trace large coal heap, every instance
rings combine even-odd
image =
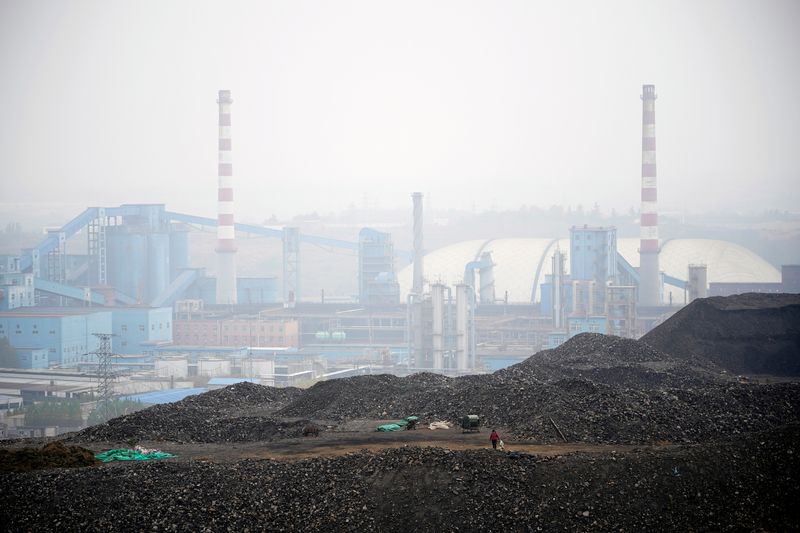
[[[703,361],[685,360],[666,354],[638,341],[596,334],[578,335],[557,349],[540,353],[520,364],[494,374],[447,378],[424,374],[401,378],[383,375],[347,378],[317,384],[275,414],[281,416],[333,420],[368,418],[400,418],[414,413],[426,420],[457,420],[465,414],[481,414],[486,424],[500,426],[518,438],[539,442],[556,442],[561,438],[554,426],[559,427],[570,441],[618,443],[640,443],[660,441],[695,442],[723,438],[740,432],[764,430],[800,419],[800,386],[793,384],[755,386],[736,383],[720,378],[719,368]]]
[[[580,334],[556,349],[539,352],[526,361],[490,375],[476,375],[453,378],[424,373],[402,378],[388,375],[362,376],[321,382],[306,390],[273,388],[244,383],[131,414],[85,430],[70,438],[75,442],[112,441],[139,439],[197,442],[236,442],[280,439],[300,436],[307,420],[340,422],[350,419],[396,419],[415,414],[424,421],[441,420],[456,422],[465,414],[480,414],[485,424],[500,427],[510,436],[535,442],[552,443],[562,440],[557,426],[568,441],[602,443],[702,442],[727,438],[740,433],[762,431],[800,421],[800,383],[757,385],[734,382],[721,368],[721,358],[708,356],[700,348],[726,349],[732,354],[746,354],[757,340],[767,336],[766,346],[787,348],[796,339],[800,321],[791,321],[800,308],[798,296],[747,295],[740,297],[697,301],[653,332],[649,340],[662,340],[667,348],[640,341],[597,334]],[[751,324],[761,316],[763,328]]]
[[[642,338],[642,341],[659,350],[687,360],[701,357],[731,372],[739,374],[766,374],[780,376],[800,376],[800,295],[790,294],[769,294],[750,293],[727,297],[715,297],[695,300]]]
[[[150,462],[111,467],[43,471],[1,475],[4,490],[0,492],[0,521],[10,531],[58,530],[103,531],[410,531],[720,531],[731,530],[786,531],[796,529],[800,521],[797,502],[800,498],[799,427],[791,426],[765,434],[755,434],[732,441],[655,451],[643,449],[622,453],[609,452],[548,457],[490,451],[450,451],[437,448],[404,448],[290,462],[264,460],[217,464],[210,462]]]
[[[507,376],[522,380],[553,382],[564,379],[585,379],[598,383],[629,388],[647,388],[682,387],[720,381],[721,369],[709,362],[700,358],[679,358],[663,352],[637,340],[593,333],[583,333],[572,338],[556,348],[539,352],[522,362],[497,372],[496,376]]]
[[[275,419],[270,415],[276,410],[298,396],[303,391],[295,388],[277,388],[242,382],[220,389],[189,397],[175,403],[158,405],[87,428],[64,440],[75,442],[87,442],[102,441],[117,442],[129,440],[163,440],[181,442],[219,442],[270,441],[275,439],[300,436],[307,421],[288,421]]]

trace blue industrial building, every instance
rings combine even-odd
[[[617,261],[616,228],[612,227],[597,227],[584,226],[570,228],[570,276],[572,280],[593,280],[605,285],[609,281],[616,282],[617,276]]]
[[[172,332],[172,309],[168,307],[153,308],[147,307],[123,307],[111,309],[113,326],[112,351],[116,354],[142,354],[150,350],[154,344],[165,343],[171,343],[173,339]]]
[[[16,347],[16,352],[19,362],[19,367],[26,369],[42,369],[48,367],[48,349],[44,348],[32,348]]]
[[[378,306],[390,306],[399,304],[399,284],[396,278],[394,268],[394,251],[390,234],[379,232],[370,228],[363,228],[359,234],[359,266],[358,270],[359,286],[359,302],[365,305]]]
[[[19,259],[7,256],[3,256],[0,262],[0,310],[10,310],[22,307],[26,307],[35,305],[35,294],[32,274],[19,272]]]
[[[7,337],[14,348],[47,350],[47,366],[74,366],[82,362],[90,362],[97,359],[92,353],[98,349],[99,341],[92,333],[112,333],[112,313],[106,310],[91,308],[53,308],[27,307],[9,311],[0,312],[0,337]]]
[[[581,333],[588,333],[586,332],[606,334],[608,321],[606,316],[576,316],[568,317],[567,321],[569,336],[571,338]]]

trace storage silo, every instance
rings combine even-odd
[[[169,277],[170,273],[170,238],[168,233],[149,233],[147,237],[148,248],[147,263],[147,302],[150,302],[160,295],[167,287],[170,281]]]
[[[170,282],[174,280],[180,273],[184,269],[190,267],[189,236],[189,227],[185,224],[173,224],[170,229],[169,238],[169,260]]]

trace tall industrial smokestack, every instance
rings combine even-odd
[[[235,253],[236,253],[234,225],[233,180],[232,163],[231,120],[230,110],[232,102],[230,90],[220,90],[217,102],[219,106],[219,143],[218,176],[219,180],[218,195],[218,240],[216,250],[218,261],[218,266],[216,290],[216,304],[237,304]]]
[[[654,85],[644,85],[641,97],[643,104],[642,141],[642,178],[640,224],[640,230],[639,305],[644,306],[660,306],[659,251],[657,200],[656,144],[655,127],[655,103],[656,97]]]
[[[413,230],[414,234],[413,251],[413,292],[421,297],[423,290],[423,280],[424,276],[423,269],[423,258],[424,254],[423,247],[423,213],[422,198],[423,196],[421,192],[412,192],[413,206]]]

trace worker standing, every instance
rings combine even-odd
[[[490,440],[494,449],[497,449],[497,444],[500,438],[496,430],[493,429],[490,435]]]

